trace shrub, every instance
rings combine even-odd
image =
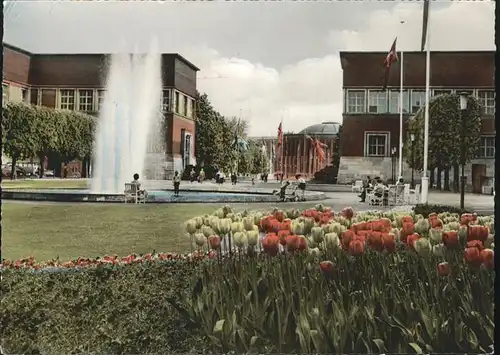
[[[356,214],[349,207],[336,214],[330,209],[318,204],[314,209],[248,213],[234,213],[228,205],[209,215],[193,218],[186,223],[186,229],[197,250],[183,258],[166,254],[149,254],[139,258],[134,255],[125,258],[109,257],[91,261],[82,259],[63,263],[54,261],[39,265],[29,258],[13,262],[3,261],[2,306],[0,312],[2,346],[9,353],[167,353],[204,351],[208,352],[311,353],[435,353],[439,352],[464,353],[488,352],[494,336],[494,217],[470,214],[432,213],[426,218],[414,213],[394,212],[364,212]],[[50,267],[63,268],[67,272],[49,273]]]
[[[183,293],[188,285],[187,281],[196,271],[195,264],[182,261],[174,261],[165,263],[147,263],[124,266],[106,266],[73,273],[64,272],[35,274],[29,271],[3,270],[2,275],[2,305],[0,313],[2,347],[7,353],[52,354],[91,353],[96,354],[137,353],[135,354],[189,352],[204,349],[198,343],[201,338],[181,319],[173,308],[169,306],[167,299],[178,296]]]
[[[464,209],[464,210],[458,207],[446,205],[432,204],[417,204],[413,209],[416,214],[420,214],[424,216],[426,218],[428,217],[430,213],[441,213],[446,212],[459,214],[466,213],[470,213],[470,211]]]

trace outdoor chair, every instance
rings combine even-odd
[[[359,180],[356,180],[352,186],[352,192],[361,192],[363,187],[363,181]]]
[[[145,203],[146,199],[146,194],[139,194],[139,192],[137,188],[137,185],[132,183],[125,183],[124,196],[124,203],[127,203],[128,201],[132,201],[136,204]]]

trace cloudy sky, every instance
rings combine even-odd
[[[338,52],[342,50],[360,51],[364,50],[387,51],[395,36],[399,36],[399,48],[403,50],[418,50],[420,45],[422,4],[413,2],[382,2],[368,1],[332,2],[152,2],[88,2],[14,1],[5,6],[4,41],[36,53],[105,53],[137,49],[146,51],[151,37],[157,35],[162,52],[179,52],[201,68],[198,84],[200,91],[207,93],[215,107],[225,116],[240,115],[250,123],[250,135],[275,135],[277,126],[282,118],[285,131],[297,131],[308,125],[325,121],[342,121],[342,79]],[[431,49],[436,50],[494,50],[494,3],[489,1],[455,2],[442,1],[431,3]]]

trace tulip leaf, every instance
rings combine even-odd
[[[477,336],[473,330],[469,328],[466,328],[465,338],[470,345],[473,350],[475,350],[479,348],[479,341]]]
[[[254,347],[258,344],[256,343],[261,339],[257,336],[255,335],[251,337],[250,342],[250,347]]]
[[[418,344],[412,342],[408,344],[410,345],[409,346],[414,350],[416,354],[423,354],[423,352],[421,348]]]
[[[379,353],[386,353],[387,351],[383,340],[381,339],[372,339],[373,342],[377,348]]]
[[[213,331],[213,333],[218,334],[216,333],[221,333],[223,331],[225,323],[225,321],[223,318],[222,320],[218,320],[215,325]]]

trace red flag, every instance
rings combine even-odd
[[[388,53],[384,62],[385,72],[383,91],[385,91],[387,88],[389,75],[391,66],[393,62],[398,61],[397,51],[396,50],[396,46],[397,38],[396,38],[393,43],[389,52]]]
[[[282,126],[282,122],[280,122],[280,124],[278,128],[278,137],[277,148],[280,148],[283,142],[283,135]]]

